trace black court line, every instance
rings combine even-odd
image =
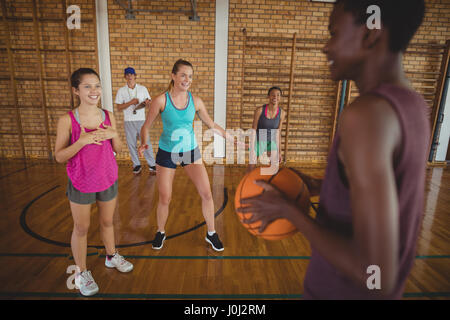
[[[66,243],[46,238],[33,231],[28,225],[26,221],[28,210],[35,202],[49,193],[56,189],[60,187],[60,184],[39,195],[28,203],[24,208],[20,216],[20,224],[22,228],[27,234],[36,239],[43,242],[54,245],[62,247],[71,247],[70,243]],[[206,224],[206,222],[202,222],[193,227],[181,232],[166,237],[166,240],[169,240],[200,228]],[[214,215],[215,218],[221,214],[224,210],[228,202],[228,193],[227,188],[224,188],[224,200],[222,205]],[[129,244],[116,245],[116,248],[124,248],[141,246],[154,243],[152,240],[142,242]],[[87,245],[88,248],[103,249],[106,247],[99,245]]]
[[[96,295],[89,297],[90,300],[96,298],[119,299],[180,299],[184,300],[193,299],[230,299],[234,300],[239,299],[263,299],[299,299],[303,298],[303,294],[147,294],[141,293],[137,294],[119,293],[97,293]],[[20,292],[0,292],[0,297],[9,298],[23,298],[27,297],[36,298],[87,298],[76,292]],[[450,297],[450,292],[407,292],[403,294],[403,298],[439,298]]]
[[[0,176],[0,179],[2,179],[15,174],[23,171],[34,166],[36,166],[36,164],[32,164],[34,165],[26,166],[25,167],[9,173],[2,176]]]
[[[224,256],[220,255],[216,256],[165,256],[157,255],[159,256],[141,255],[122,255],[126,258],[135,259],[149,259],[160,260],[169,259],[200,260],[204,259],[205,260],[261,260],[308,260],[312,257],[308,256]],[[48,253],[0,253],[0,257],[55,257],[55,258],[59,257],[72,259],[72,256],[70,254]],[[415,257],[415,259],[423,260],[428,259],[450,259],[450,255],[420,255]],[[87,253],[87,256],[93,256],[97,255],[101,258],[105,258],[106,256],[97,252]]]

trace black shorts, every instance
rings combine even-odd
[[[157,164],[163,167],[169,168],[176,169],[178,163],[183,167],[193,163],[199,159],[201,159],[201,153],[198,147],[190,151],[185,152],[175,153],[168,152],[159,148],[156,157],[156,164]]]

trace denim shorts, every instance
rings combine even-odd
[[[156,164],[157,164],[163,167],[169,168],[176,169],[178,163],[183,167],[193,163],[199,159],[201,159],[201,153],[198,147],[190,151],[185,152],[175,153],[168,152],[159,148],[156,157]]]
[[[100,192],[88,193],[84,193],[76,189],[73,185],[70,179],[68,179],[67,189],[66,190],[66,194],[71,202],[79,204],[91,204],[97,201],[101,201],[105,202],[113,199],[117,196],[118,190],[118,179],[112,186],[105,190]]]

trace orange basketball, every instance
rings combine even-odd
[[[303,212],[309,212],[310,200],[310,196],[307,187],[297,173],[293,170],[289,168],[280,168],[278,172],[272,176],[268,175],[261,175],[260,168],[255,168],[254,170],[245,175],[238,185],[235,196],[235,208],[237,209],[241,207],[240,199],[251,197],[261,194],[264,189],[253,182],[256,180],[263,180],[268,182],[275,186],[289,198],[296,201],[296,202]],[[263,232],[259,234],[260,221],[250,224],[243,224],[246,229],[253,235],[269,240],[277,240],[289,237],[298,232],[293,224],[286,219],[278,219],[268,224]],[[251,218],[252,214],[236,212],[240,220]]]

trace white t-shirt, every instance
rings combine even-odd
[[[146,87],[138,84],[136,84],[134,89],[129,88],[127,84],[119,89],[118,90],[116,95],[115,104],[121,104],[126,103],[135,98],[137,98],[139,101],[138,105],[147,99],[151,99],[148,91]],[[133,111],[136,105],[130,105],[129,107],[123,110],[124,116],[124,121],[145,121],[145,108],[140,109],[136,110],[136,114],[133,114]]]

